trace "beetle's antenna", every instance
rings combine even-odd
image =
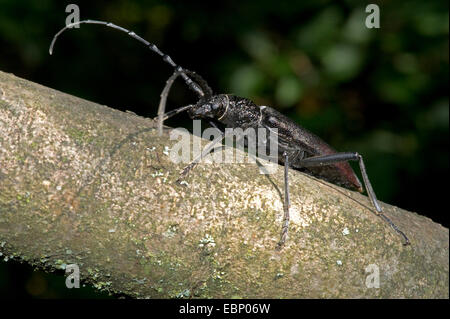
[[[201,98],[205,96],[205,93],[199,85],[193,81],[191,79],[185,72],[185,70],[174,62],[171,57],[159,50],[157,46],[147,41],[133,32],[124,28],[109,22],[100,21],[96,20],[84,20],[76,22],[67,25],[54,35],[49,50],[49,54],[52,55],[54,46],[57,39],[64,31],[75,26],[85,23],[86,24],[97,24],[104,25],[111,28],[119,30],[126,33],[130,36],[144,44],[152,51],[156,53],[161,56],[164,61],[172,66],[182,77],[190,89],[191,89]]]
[[[179,71],[175,71],[172,75],[166,82],[166,84],[160,96],[160,101],[158,109],[158,114],[157,121],[158,133],[160,137],[162,134],[163,128],[163,124],[167,99],[170,90],[173,84],[177,77],[181,75]],[[201,76],[194,72],[186,69],[184,69],[184,73],[188,74],[190,76],[195,79],[196,83],[198,83],[204,93],[203,99],[209,99],[213,94],[212,90],[207,83]]]

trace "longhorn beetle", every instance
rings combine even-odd
[[[259,106],[248,99],[228,94],[219,94],[215,95],[205,80],[199,75],[176,64],[171,57],[159,50],[157,46],[140,37],[133,32],[109,22],[93,20],[84,20],[68,24],[55,35],[50,46],[49,53],[52,54],[54,45],[59,35],[67,29],[80,24],[99,24],[119,30],[144,44],[152,51],[161,56],[163,60],[174,68],[174,73],[167,81],[162,93],[158,113],[158,132],[162,136],[163,121],[168,118],[185,110],[192,119],[202,119],[208,121],[210,125],[221,131],[221,136],[210,143],[200,156],[184,168],[178,181],[187,174],[203,156],[211,151],[214,145],[220,142],[226,137],[226,133],[220,129],[219,124],[228,128],[248,128],[270,130],[277,127],[278,161],[284,165],[284,216],[280,240],[277,245],[277,249],[281,249],[285,242],[288,232],[289,218],[289,188],[288,171],[289,167],[352,190],[363,192],[363,187],[347,161],[358,161],[361,173],[368,196],[378,215],[388,223],[405,240],[404,245],[410,244],[409,239],[383,212],[378,202],[368,177],[362,156],[355,152],[337,152],[317,136],[303,128],[274,109],[267,106]],[[178,76],[182,77],[188,87],[198,95],[199,99],[197,103],[182,107],[164,114],[167,97],[173,83]]]

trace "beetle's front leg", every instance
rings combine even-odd
[[[166,82],[166,84],[160,96],[160,103],[159,103],[157,120],[158,132],[159,136],[162,136],[163,126],[164,117],[165,113],[165,109],[168,95],[173,84],[175,80],[181,73],[177,71],[175,71],[172,75]]]
[[[184,168],[176,182],[180,183],[182,179],[186,177],[193,168],[197,165],[200,160],[211,152],[219,142],[223,141],[223,140],[226,136],[225,132],[221,131],[214,122],[210,121],[209,123],[215,128],[220,131],[221,135],[217,138],[208,144],[201,154],[194,159],[191,163]]]

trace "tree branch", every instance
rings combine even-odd
[[[6,259],[13,257],[50,271],[74,263],[80,267],[81,278],[99,288],[136,297],[157,297],[326,298],[448,298],[449,231],[427,218],[383,203],[386,214],[410,237],[411,246],[404,247],[400,237],[382,220],[374,214],[366,197],[314,179],[296,171],[290,170],[291,192],[291,220],[289,236],[285,248],[280,252],[274,250],[280,234],[283,212],[280,192],[283,188],[283,169],[272,175],[259,174],[256,164],[218,164],[200,163],[186,179],[187,186],[174,183],[185,163],[174,164],[166,153],[176,141],[170,141],[167,132],[159,138],[152,120],[119,111],[74,97],[13,76],[0,72],[0,251]],[[379,268],[380,288],[367,288],[375,274],[369,264]]]

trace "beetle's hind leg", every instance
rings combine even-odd
[[[363,159],[361,155],[355,152],[343,152],[329,155],[309,157],[301,160],[298,164],[303,167],[309,167],[325,165],[342,162],[349,161],[358,161],[360,169],[363,179],[366,190],[371,201],[376,210],[377,214],[387,222],[397,233],[403,237],[405,241],[404,245],[409,245],[410,243],[408,237],[384,214],[380,205],[379,204],[367,174]]]

